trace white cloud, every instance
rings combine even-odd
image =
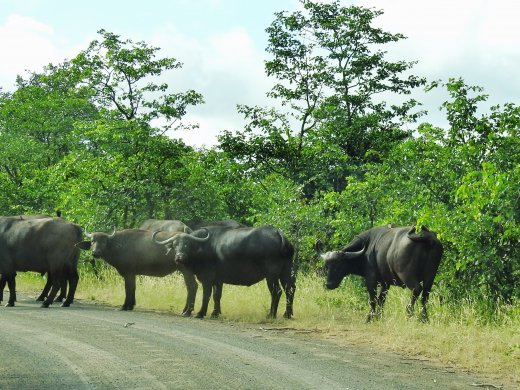
[[[59,51],[53,43],[55,39],[52,27],[39,22],[31,18],[18,15],[10,15],[6,20],[5,24],[0,27],[0,53],[2,53],[2,61],[0,61],[0,85],[5,86],[10,86],[14,85],[16,75],[22,73],[26,70],[35,70],[44,66],[51,62],[63,60]]]
[[[166,81],[174,91],[193,89],[203,94],[206,104],[189,109],[184,121],[199,124],[199,129],[179,134],[188,144],[199,146],[211,146],[217,143],[216,136],[224,130],[235,130],[243,127],[243,118],[236,110],[236,104],[261,105],[267,104],[266,92],[271,88],[263,69],[263,51],[257,48],[246,30],[242,28],[234,28],[198,39],[188,37],[180,33],[172,25],[166,26],[155,32],[152,43],[162,48],[161,54],[175,57],[184,64],[182,69],[173,71]]]
[[[520,12],[520,3],[512,0],[498,2],[487,0],[438,0],[433,2],[402,0],[394,0],[390,2],[382,0],[361,0],[361,5],[383,10],[384,14],[376,20],[377,24],[387,31],[403,34],[409,38],[389,47],[392,59],[418,60],[419,62],[414,68],[414,73],[425,76],[430,80],[441,79],[446,82],[449,77],[462,77],[468,84],[482,86],[490,96],[489,100],[490,104],[510,102],[518,102],[518,91],[520,87],[520,80],[515,76],[517,65],[520,60],[520,47],[517,42],[520,35],[520,27],[516,20]],[[436,93],[428,96],[420,95],[420,99],[434,116],[433,122],[442,122],[437,109],[448,94]]]

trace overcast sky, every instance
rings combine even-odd
[[[48,63],[56,64],[72,58],[98,36],[96,32],[101,28],[127,38],[160,47],[162,56],[172,56],[184,64],[182,70],[174,70],[167,81],[174,92],[193,89],[203,94],[206,102],[203,106],[190,109],[187,119],[190,123],[200,123],[199,130],[181,134],[187,143],[197,146],[215,144],[216,135],[225,129],[232,130],[240,129],[244,120],[236,111],[236,104],[268,105],[265,95],[273,81],[265,77],[263,63],[266,59],[267,35],[264,30],[274,19],[274,13],[282,10],[293,11],[300,8],[298,0],[267,0],[257,1],[235,0],[95,0],[77,2],[68,0],[0,0],[0,86],[5,91],[12,90],[16,75],[26,75],[25,70],[40,71]],[[520,61],[520,25],[517,21],[520,11],[520,2],[513,0],[440,0],[432,1],[410,0],[342,0],[343,5],[355,4],[382,9],[385,13],[375,21],[388,32],[404,34],[408,39],[387,49],[392,59],[420,61],[414,68],[414,73],[432,80],[463,77],[468,84],[483,86],[491,104],[520,103],[520,78],[518,72]],[[443,114],[437,109],[448,96],[440,91],[429,95],[418,93],[416,97],[430,113],[424,120],[443,126]]]

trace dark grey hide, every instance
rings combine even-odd
[[[203,318],[207,313],[210,296],[213,288],[214,309],[211,317],[217,317],[222,313],[220,304],[223,284],[228,284],[250,286],[265,278],[271,294],[271,304],[269,317],[275,318],[283,287],[286,295],[286,310],[284,316],[289,319],[293,313],[292,307],[295,290],[295,276],[293,270],[293,259],[294,249],[292,245],[279,230],[271,226],[264,226],[256,228],[242,227],[209,226],[189,234],[181,233],[162,241],[155,239],[157,243],[165,246],[176,263],[184,265],[194,273],[203,286],[203,296],[201,309],[197,314],[197,318]]]
[[[411,301],[407,307],[407,313],[412,316],[415,303],[422,292],[422,305],[421,320],[428,321],[426,306],[431,288],[443,253],[443,248],[435,233],[424,228],[418,233],[413,226],[401,227],[395,227],[389,225],[374,228],[357,235],[347,246],[340,250],[328,252],[322,255],[325,262],[326,275],[326,288],[331,289],[337,288],[345,276],[352,274],[362,276],[368,290],[370,301],[370,311],[368,320],[381,312],[390,284],[408,288],[412,290],[412,296]],[[381,286],[381,293],[377,296],[377,286]]]
[[[67,222],[61,218],[21,216],[13,217],[0,217],[0,271],[3,281],[8,285],[10,294],[7,306],[13,306],[16,299],[16,290],[15,277],[17,271],[31,271],[51,274],[52,286],[50,292],[43,302],[41,307],[48,307],[53,301],[59,289],[68,282],[69,286],[69,291],[62,306],[67,307],[72,303],[79,278],[77,270],[77,266],[80,252],[74,245],[82,239],[82,230],[78,225]]]
[[[133,310],[135,303],[136,275],[142,275],[162,277],[177,271],[183,274],[187,289],[187,300],[182,315],[189,316],[193,310],[197,287],[197,283],[193,274],[181,265],[174,262],[165,252],[163,248],[155,244],[152,239],[152,231],[137,229],[126,229],[109,235],[101,232],[89,234],[90,241],[84,241],[76,245],[81,249],[86,250],[91,249],[94,258],[101,258],[114,267],[125,280],[125,300],[121,308],[123,310]],[[169,238],[172,233],[164,233]]]
[[[43,290],[39,296],[36,300],[39,301],[44,301],[47,297],[50,291],[53,284],[53,280],[49,273],[47,273],[47,280]],[[66,294],[67,286],[66,281],[62,281],[62,284],[59,295],[53,300],[56,302],[62,302],[66,298]],[[16,218],[20,218],[22,220],[37,219],[48,218],[52,218],[52,216],[44,214],[40,214],[38,215],[24,215],[16,216]],[[0,303],[3,299],[3,293],[5,288],[7,284],[7,277],[1,274],[0,279]]]

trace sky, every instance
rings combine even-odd
[[[240,130],[245,120],[236,110],[237,104],[266,106],[274,104],[264,96],[275,82],[264,73],[264,61],[268,59],[266,29],[275,18],[275,12],[299,10],[301,6],[298,0],[97,0],[83,1],[57,0],[0,0],[0,87],[5,91],[13,90],[17,75],[27,75],[26,70],[39,72],[49,63],[57,64],[74,57],[98,36],[97,31],[103,29],[134,41],[142,41],[161,48],[159,56],[172,57],[183,63],[183,68],[172,71],[166,77],[173,93],[193,89],[204,95],[205,104],[190,108],[183,122],[199,124],[199,129],[175,134],[189,144],[198,147],[215,145],[217,135],[224,130]],[[511,103],[520,104],[520,78],[518,72],[520,61],[520,25],[516,20],[520,14],[520,2],[513,0],[342,0],[341,5],[348,6],[354,4],[383,10],[384,14],[375,20],[376,25],[390,32],[403,34],[408,38],[386,48],[390,60],[419,61],[412,70],[415,75],[445,82],[451,77],[462,77],[468,84],[481,86],[489,96],[488,105]],[[445,127],[445,114],[438,109],[448,96],[442,89],[426,94],[419,90],[413,95],[429,113],[420,120]]]

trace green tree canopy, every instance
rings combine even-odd
[[[404,38],[401,34],[391,34],[373,26],[373,20],[383,12],[356,6],[344,7],[337,1],[327,4],[301,0],[304,10],[292,13],[280,12],[267,31],[270,37],[267,52],[273,56],[265,65],[267,74],[278,81],[268,95],[279,100],[285,111],[241,105],[238,110],[250,121],[245,129],[234,134],[228,131],[220,137],[221,147],[235,157],[259,165],[272,172],[281,169],[296,181],[305,185],[308,193],[320,188],[343,188],[344,178],[351,168],[370,161],[380,161],[391,149],[393,144],[411,135],[404,128],[403,124],[417,119],[420,113],[412,111],[419,103],[412,99],[393,105],[387,105],[384,99],[390,96],[409,94],[413,88],[425,85],[425,79],[408,74],[415,62],[389,61],[381,47]]]

